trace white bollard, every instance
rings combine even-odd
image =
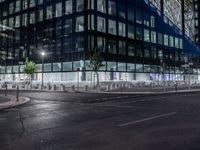
[[[108,91],[112,88],[109,88],[113,85],[107,85],[106,90],[107,91]]]
[[[50,84],[47,84],[47,90],[50,90],[51,88]]]
[[[52,85],[52,91],[56,91],[56,85]]]
[[[60,85],[60,91],[65,91],[65,85],[61,84]]]

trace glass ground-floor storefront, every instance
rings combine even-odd
[[[135,80],[140,81],[160,81],[164,80],[169,81],[182,81],[190,79],[195,81],[200,80],[200,69],[196,68],[184,68],[173,66],[165,66],[165,67],[157,65],[139,64],[129,63],[105,61],[103,63],[103,67],[100,68],[99,73],[99,77],[100,81],[131,81]],[[80,80],[78,81],[90,81],[95,79],[95,73],[91,71],[88,59],[85,61],[80,61],[68,62],[64,62],[60,63],[60,62],[51,63],[37,64],[36,67],[36,73],[31,77],[35,81],[42,81],[42,72],[43,76],[44,82],[62,82],[66,81],[67,82]],[[17,65],[13,66],[6,66],[8,67],[2,66],[0,68],[0,81],[21,81],[26,80],[26,76],[24,73],[24,65]]]

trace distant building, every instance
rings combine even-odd
[[[91,70],[89,66],[89,57],[92,49],[97,48],[100,50],[104,59],[103,63],[104,65],[100,70],[100,81],[115,80],[183,80],[189,79],[187,75],[191,74],[191,80],[199,80],[200,70],[197,59],[200,53],[200,49],[197,45],[200,34],[199,17],[199,2],[190,0],[0,0],[0,76],[1,80],[17,80],[24,79],[23,69],[23,65],[26,55],[37,63],[37,72],[32,78],[36,80],[41,80],[41,72],[44,71],[44,81],[77,81],[77,69],[80,68],[80,81],[91,81]],[[45,52],[44,61],[43,66],[41,52]]]

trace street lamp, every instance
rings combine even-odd
[[[41,87],[43,90],[43,69],[44,71],[43,59],[45,55],[45,52],[41,52],[42,60],[42,83]]]

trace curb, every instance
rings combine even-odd
[[[0,107],[0,112],[1,112],[7,109],[14,108],[16,107],[27,103],[30,102],[30,98],[24,97],[19,97],[19,99],[22,99],[24,99],[20,101],[20,100],[19,101],[19,102],[14,103],[16,104],[11,104]],[[10,95],[10,101],[13,101],[13,98],[15,98],[15,96]],[[7,103],[6,101],[5,105]],[[3,102],[2,104],[4,104]]]
[[[170,94],[174,94],[189,93],[195,93],[200,92],[200,90],[193,90],[187,91],[181,90],[183,91],[175,91],[161,92],[98,92],[96,93],[103,94],[117,94],[132,95],[159,95]]]

